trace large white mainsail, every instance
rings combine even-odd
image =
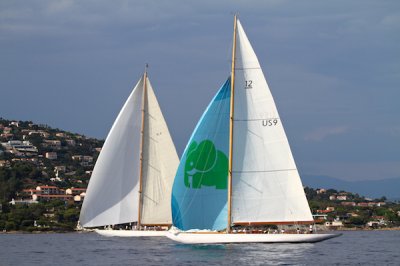
[[[233,124],[232,200],[232,223],[239,224],[312,222],[313,219],[292,154],[274,101],[257,58],[239,20],[237,20],[237,41],[235,55],[235,88]]]
[[[152,224],[171,224],[170,197],[170,192],[175,171],[179,161],[176,151],[152,88],[148,79],[145,74],[136,85],[122,108],[107,137],[93,171],[92,175],[83,204],[80,216],[80,224],[84,227],[93,227],[134,222],[138,222],[140,209],[142,216],[141,222]],[[142,193],[139,193],[140,189],[140,179],[142,179]],[[143,159],[141,164],[141,154]]]

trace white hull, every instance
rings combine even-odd
[[[168,231],[149,231],[129,230],[104,230],[96,229],[95,232],[103,236],[112,237],[165,237]]]
[[[186,244],[213,244],[236,243],[310,243],[319,242],[328,239],[336,237],[342,234],[241,234],[239,233],[235,234],[213,233],[196,233],[174,232],[170,231],[165,235],[172,240]]]

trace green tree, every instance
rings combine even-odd
[[[16,230],[17,230],[17,229],[16,225],[14,221],[7,221],[5,224],[5,230],[9,231]]]
[[[365,225],[367,221],[366,221],[365,217],[361,216],[353,217],[355,216],[351,217],[350,216],[349,223],[350,223],[354,225],[361,226]]]

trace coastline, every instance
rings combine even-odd
[[[5,231],[0,231],[0,235],[3,234],[58,234],[79,233],[89,233],[92,231],[87,231],[76,230],[72,231],[9,231],[3,232]],[[320,232],[327,232],[346,231],[400,231],[400,227],[384,228],[378,228],[374,229],[366,228],[348,228],[342,227],[344,228],[338,228],[334,230],[317,230]]]

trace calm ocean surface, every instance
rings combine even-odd
[[[166,238],[108,238],[92,233],[44,234],[0,234],[0,266],[15,265],[232,265],[370,265],[400,265],[400,231],[353,231],[351,232],[343,232],[342,236],[319,243],[311,244],[241,244],[219,245],[185,245],[176,243]]]

